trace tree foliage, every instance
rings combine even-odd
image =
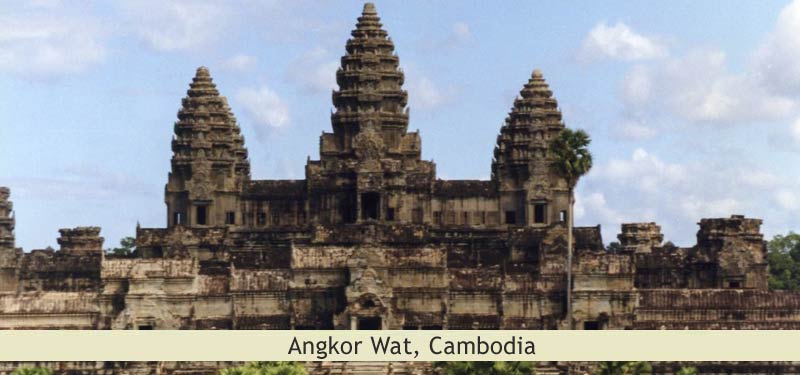
[[[10,373],[10,375],[52,375],[53,373],[52,369],[48,368],[38,367],[19,367]]]
[[[790,232],[786,235],[776,235],[767,243],[768,251],[767,259],[769,264],[770,272],[769,285],[771,289],[796,290],[800,290],[800,234]]]
[[[253,362],[240,366],[220,370],[219,374],[222,375],[307,375],[308,373],[301,363],[293,362],[288,362],[272,361],[270,362]]]
[[[435,362],[433,367],[437,368],[439,374],[444,375],[522,375],[535,374],[535,363],[522,361],[457,361],[453,362]]]
[[[676,375],[697,375],[698,373],[697,369],[694,367],[682,367],[677,373],[676,371]]]
[[[618,253],[622,251],[623,249],[622,245],[617,241],[611,241],[606,248],[607,251],[613,253]]]
[[[588,149],[591,139],[585,131],[579,129],[574,131],[568,128],[564,128],[552,142],[550,146],[550,151],[553,158],[551,169],[562,178],[565,178],[571,190],[580,177],[586,174],[591,169],[593,162],[592,155]]]
[[[636,361],[630,362],[609,361],[605,362],[601,362],[595,374],[596,375],[647,375],[652,374],[652,367],[648,362]]]
[[[120,247],[108,249],[106,251],[107,254],[120,257],[128,257],[134,254],[135,248],[135,238],[129,236],[121,239],[120,242]]]

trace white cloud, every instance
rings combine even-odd
[[[795,97],[800,96],[800,32],[800,0],[795,0],[783,9],[779,16],[774,29],[756,52],[754,58],[757,74],[764,84],[774,92]]]
[[[129,0],[118,3],[122,14],[129,22],[130,28],[151,47],[160,51],[173,51],[191,49],[204,46],[225,34],[231,11],[220,2],[206,1],[172,0]]]
[[[101,27],[90,17],[82,17],[61,11],[43,12],[35,9],[0,15],[0,71],[35,78],[50,78],[68,74],[80,73],[104,61],[107,54],[105,43],[106,36]],[[53,8],[58,4],[52,4]]]
[[[249,70],[254,67],[257,61],[255,57],[249,55],[243,54],[238,54],[231,57],[223,62],[223,67],[229,70],[238,71],[245,71]]]
[[[633,67],[623,80],[622,89],[623,100],[627,106],[626,111],[644,113],[654,116],[665,115],[674,115],[691,123],[733,124],[761,120],[777,120],[785,118],[796,110],[798,104],[793,100],[771,94],[750,75],[730,73],[727,68],[726,55],[720,51],[694,50],[684,56],[666,59],[647,67],[639,66]]]
[[[304,53],[292,63],[287,71],[286,77],[289,81],[297,83],[305,90],[311,93],[320,94],[328,94],[337,87],[336,78],[336,72],[340,63],[330,52],[323,48],[318,47]]]
[[[630,61],[659,58],[667,56],[667,48],[657,41],[637,33],[621,21],[611,27],[605,22],[597,24],[584,39],[578,55],[582,61],[593,61],[606,59]]]
[[[797,191],[786,189],[781,189],[775,192],[775,199],[778,205],[783,208],[787,210],[796,210],[800,209],[800,198]]]
[[[666,238],[682,245],[690,245],[694,243],[693,235],[697,230],[696,222],[702,218],[717,217],[728,217],[733,214],[764,218],[766,228],[778,228],[796,221],[797,211],[800,207],[800,180],[782,178],[761,166],[755,166],[732,163],[728,159],[695,161],[680,163],[666,161],[643,148],[638,148],[627,158],[617,158],[598,163],[590,173],[580,181],[577,192],[576,215],[582,225],[602,224],[604,238],[608,241],[616,237],[621,223],[655,221],[662,225]],[[759,200],[754,198],[759,196],[768,198]]]
[[[409,94],[410,107],[424,111],[436,109],[454,100],[457,93],[455,87],[442,87],[425,76],[416,76],[409,80],[407,87]]]
[[[739,71],[731,71],[725,52],[713,49],[694,49],[682,55],[641,63],[631,68],[621,83],[621,96],[624,105],[620,113],[619,125],[612,126],[615,135],[621,138],[641,140],[652,136],[650,130],[660,133],[676,130],[676,125],[698,124],[733,125],[776,123],[788,124],[788,120],[797,118],[800,107],[800,32],[800,0],[795,0],[781,11],[773,30],[756,49],[750,53],[751,63]],[[771,134],[769,142],[782,148],[790,150],[800,150],[800,123],[782,126],[781,134]],[[684,127],[684,131],[692,132],[692,127]],[[625,34],[624,28],[618,33]]]
[[[255,130],[259,136],[263,136],[265,128],[281,128],[289,125],[290,121],[290,117],[288,104],[278,94],[268,87],[265,86],[257,89],[251,88],[244,88],[239,90],[236,95],[236,101],[241,105],[246,116],[252,120],[257,126]]]

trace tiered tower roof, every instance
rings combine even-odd
[[[548,166],[546,157],[549,142],[564,126],[557,102],[553,95],[540,70],[536,69],[515,100],[510,113],[500,131],[494,153],[492,172],[495,179],[502,176],[509,177],[518,181],[523,181],[532,175],[546,175]]]
[[[173,157],[172,162],[172,172],[184,172],[190,175],[193,167],[203,164],[216,169],[229,168],[232,176],[249,179],[250,169],[247,150],[244,145],[244,138],[240,133],[240,129],[225,97],[220,95],[206,67],[199,67],[182,103],[182,107],[178,113],[178,120],[174,125],[175,136],[172,142]]]
[[[333,93],[333,101],[336,111],[332,116],[332,125],[336,134],[348,134],[347,137],[359,132],[363,126],[372,125],[381,130],[385,136],[389,133],[404,134],[408,125],[407,92],[402,89],[404,75],[399,66],[399,59],[394,53],[394,44],[383,29],[374,5],[367,2],[346,46],[346,53],[341,59],[341,65],[336,74],[339,90]]]

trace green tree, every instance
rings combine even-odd
[[[301,363],[293,362],[288,362],[273,361],[269,362],[253,362],[240,366],[219,370],[219,375],[307,375],[308,373]]]
[[[770,270],[769,285],[771,289],[794,290],[792,291],[800,290],[800,234],[790,232],[786,235],[776,235],[767,244],[768,251],[767,258]]]
[[[652,367],[648,362],[636,361],[630,362],[609,361],[605,362],[601,362],[595,374],[596,375],[647,375],[652,374]]]
[[[522,361],[457,361],[453,362],[435,362],[434,366],[438,371],[437,373],[443,375],[522,375],[535,374],[535,363]]]
[[[698,373],[697,369],[694,367],[689,366],[691,367],[682,367],[677,373],[676,371],[676,375],[697,375]]]
[[[569,191],[569,201],[567,217],[568,234],[567,255],[567,320],[570,328],[573,328],[572,313],[571,287],[572,281],[573,228],[574,222],[573,217],[574,195],[574,189],[580,177],[588,173],[592,166],[592,155],[588,149],[591,140],[588,134],[582,130],[573,131],[565,127],[552,142],[549,149],[554,160],[550,167],[555,174],[566,180]]]
[[[10,375],[52,375],[53,373],[52,369],[48,368],[38,367],[19,367],[10,373]]]
[[[135,238],[130,236],[120,239],[120,247],[109,249],[106,250],[106,253],[110,255],[122,257],[127,257],[133,255],[135,248]]]
[[[622,251],[623,249],[622,245],[617,241],[611,241],[606,248],[607,251],[613,253],[618,253]]]

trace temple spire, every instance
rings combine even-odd
[[[547,149],[549,142],[564,126],[557,102],[540,69],[535,69],[527,83],[522,88],[499,134],[494,154],[495,159],[492,166],[492,173],[495,178],[507,177],[517,182],[525,181],[532,175],[544,176],[548,174]]]
[[[240,129],[225,97],[221,96],[214,83],[208,68],[202,66],[197,69],[178,113],[178,120],[175,124],[172,145],[173,154],[165,198],[168,208],[168,222],[172,225],[178,224],[215,225],[215,220],[221,216],[214,213],[213,208],[231,210],[236,195],[250,178],[250,167],[248,155]],[[216,203],[224,200],[225,204]]]
[[[224,166],[229,166],[237,177],[249,178],[250,168],[243,137],[240,133],[240,129],[225,97],[221,96],[215,85],[207,67],[202,66],[197,69],[178,114],[179,121],[175,123],[175,137],[172,148],[174,153],[172,161],[173,172],[182,168],[209,162],[219,167]]]
[[[341,59],[341,66],[336,73],[339,89],[333,93],[333,103],[336,109],[332,117],[332,124],[335,135],[342,138],[342,144],[350,145],[353,137],[364,129],[369,128],[382,135],[390,149],[399,145],[393,144],[405,134],[408,125],[407,94],[402,88],[404,74],[399,68],[399,59],[394,52],[394,45],[383,28],[374,5],[367,2],[346,45],[346,53]]]

